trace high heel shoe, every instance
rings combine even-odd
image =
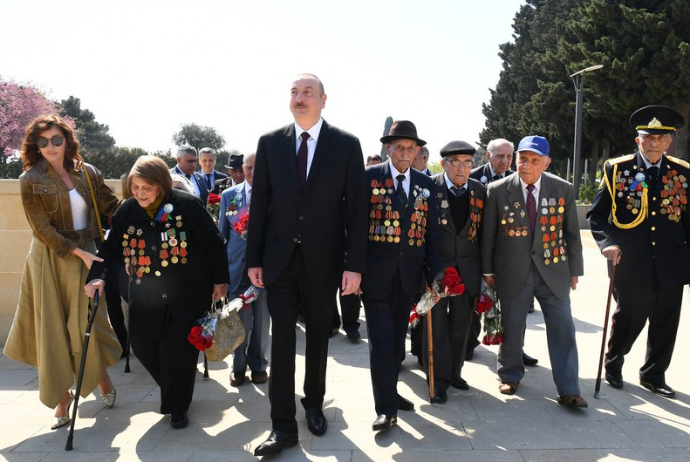
[[[69,393],[70,397],[70,402],[67,409],[67,415],[63,416],[54,416],[53,422],[51,426],[51,430],[54,430],[63,426],[67,425],[70,421],[70,415],[69,410],[74,399],[74,395],[71,389]]]
[[[100,395],[102,400],[107,407],[112,409],[115,403],[117,393],[115,387],[113,386],[112,390],[109,392],[105,394],[101,393]]]

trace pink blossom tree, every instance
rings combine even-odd
[[[25,130],[29,123],[35,118],[41,115],[54,113],[58,112],[54,103],[39,90],[31,86],[0,78],[0,163],[6,163],[7,157],[20,148]]]

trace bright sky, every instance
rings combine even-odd
[[[497,45],[512,40],[512,21],[523,0],[384,0],[283,0],[193,0],[121,0],[108,2],[80,0],[44,1],[0,1],[0,76],[38,86],[53,99],[63,99],[71,95],[81,99],[82,107],[93,111],[98,122],[108,125],[119,146],[140,147],[151,151],[173,149],[172,136],[184,122],[214,127],[227,141],[226,149],[238,149],[245,154],[254,150],[259,136],[293,121],[288,105],[290,85],[295,75],[306,71],[320,76],[329,99],[321,116],[330,123],[359,136],[365,155],[379,152],[386,116],[414,121],[420,138],[427,140],[433,160],[439,160],[438,152],[447,142],[458,139],[476,143],[485,121],[480,106],[489,100],[489,88],[495,88],[501,68]]]

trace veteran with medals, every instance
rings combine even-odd
[[[401,358],[404,354],[405,340],[410,312],[421,283],[425,265],[431,266],[431,275],[435,275],[440,269],[436,247],[438,238],[438,216],[430,195],[434,185],[430,177],[411,168],[411,164],[420,147],[426,142],[418,138],[415,125],[409,121],[395,121],[388,135],[380,139],[389,153],[389,162],[367,167],[366,174],[369,190],[369,239],[366,271],[362,279],[362,300],[366,315],[370,354],[370,367],[377,418],[373,424],[373,431],[387,430],[396,424],[398,410],[413,411],[414,405],[396,392]]]
[[[172,178],[163,159],[152,156],[142,156],[137,159],[128,177],[128,184],[133,196],[122,204],[113,217],[111,230],[98,256],[105,260],[92,266],[85,289],[91,297],[96,290],[103,291],[104,271],[125,271],[129,274],[121,277],[120,294],[131,294],[129,332],[133,351],[161,389],[160,413],[171,415],[171,426],[175,429],[186,428],[188,421],[187,412],[192,400],[199,352],[187,339],[191,329],[210,307],[213,301],[219,301],[225,294],[229,280],[227,256],[223,238],[210,215],[197,197],[172,188]]]
[[[609,265],[616,265],[614,280],[614,297],[618,305],[612,319],[612,328],[605,360],[606,380],[614,388],[623,388],[622,368],[626,356],[649,319],[646,359],[639,371],[640,384],[654,393],[671,398],[675,396],[675,391],[665,383],[665,374],[672,357],[678,327],[684,285],[690,282],[690,215],[687,211],[687,190],[690,177],[690,165],[685,161],[664,154],[673,141],[672,134],[684,125],[684,119],[676,110],[663,106],[646,106],[631,115],[629,123],[637,132],[636,142],[638,149],[636,153],[607,161],[604,165],[601,184],[588,215],[591,231]]]
[[[432,177],[436,186],[432,192],[433,206],[437,207],[439,223],[439,253],[443,268],[451,267],[457,269],[465,288],[464,294],[442,298],[433,308],[432,322],[433,328],[434,395],[432,402],[441,404],[447,402],[447,390],[450,386],[463,390],[470,389],[467,383],[461,376],[468,336],[470,332],[475,298],[480,294],[482,275],[479,241],[486,189],[480,182],[469,177],[473,156],[476,149],[465,141],[452,141],[441,149],[443,172]],[[424,368],[428,371],[428,334],[424,329],[423,355]]]
[[[497,288],[501,305],[504,341],[500,346],[498,358],[499,391],[504,394],[514,394],[524,376],[523,351],[523,334],[530,303],[534,297],[539,301],[544,317],[553,377],[557,390],[559,403],[571,407],[586,407],[587,403],[581,395],[578,380],[578,358],[574,325],[571,314],[570,291],[576,288],[579,276],[583,274],[583,256],[573,186],[564,180],[545,171],[550,162],[548,141],[542,136],[526,136],[518,145],[517,174],[489,184],[482,231],[481,254],[485,283]]]

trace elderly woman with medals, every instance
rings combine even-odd
[[[78,371],[87,319],[88,301],[81,288],[91,264],[97,260],[95,240],[100,235],[98,214],[111,215],[119,201],[105,183],[99,171],[84,162],[79,153],[80,145],[71,126],[58,116],[46,115],[37,118],[27,128],[20,152],[24,171],[19,178],[22,204],[33,234],[30,250],[25,263],[17,310],[4,350],[4,356],[36,367],[38,372],[39,398],[45,406],[55,407],[55,416],[51,428],[55,429],[70,423],[69,410],[75,395],[68,389],[74,384]],[[91,335],[92,339],[85,363],[81,391],[82,396],[87,396],[97,385],[106,407],[113,407],[117,393],[106,372],[106,368],[116,363],[120,356],[121,348],[109,322],[106,309],[97,311]]]
[[[211,304],[224,296],[229,279],[227,257],[222,236],[199,199],[192,195],[174,189],[170,173],[164,161],[154,156],[142,156],[135,163],[128,177],[128,185],[133,197],[125,201],[114,215],[111,231],[99,255],[104,261],[92,267],[85,290],[90,295],[103,288],[103,271],[112,270],[126,271],[128,277],[121,278],[125,285],[120,293],[130,293],[130,335],[133,351],[161,388],[161,414],[170,414],[172,427],[177,430],[188,425],[187,411],[192,400],[199,351],[187,340],[188,334]]]

